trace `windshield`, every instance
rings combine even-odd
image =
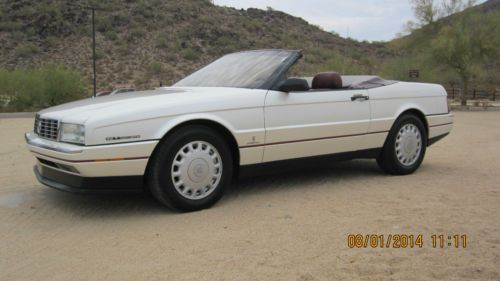
[[[255,51],[243,52],[226,55],[190,75],[173,85],[183,87],[227,87],[248,88],[252,89],[263,88],[276,73],[282,65],[286,65],[287,59],[297,52],[294,51],[282,50],[264,50],[260,51]]]

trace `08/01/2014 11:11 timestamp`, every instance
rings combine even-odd
[[[433,234],[429,236],[425,236],[421,234],[386,234],[388,235],[380,234],[349,234],[347,237],[347,246],[350,248],[422,248],[428,245],[429,247],[442,249],[449,248],[467,248],[467,234],[455,234],[451,235],[439,234]],[[424,239],[429,237],[429,240]]]

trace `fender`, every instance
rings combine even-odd
[[[394,121],[404,112],[410,110],[415,110],[420,112],[424,117],[424,119],[426,114],[427,114],[423,108],[417,104],[412,102],[408,102],[410,103],[405,103],[400,106],[396,111],[395,115],[394,116]]]
[[[262,162],[263,147],[259,147],[247,149],[239,148],[249,142],[255,142],[257,138],[254,136],[259,135],[258,140],[263,142],[265,135],[265,129],[243,130],[237,131],[233,125],[214,114],[206,113],[196,113],[187,115],[177,116],[169,120],[155,132],[155,139],[161,139],[178,126],[191,121],[211,121],[225,128],[232,136],[235,143],[234,152],[236,157],[235,161],[241,165]]]
[[[218,123],[223,126],[231,132],[234,137],[235,128],[228,122],[217,116],[213,114],[205,113],[195,113],[193,114],[189,114],[174,116],[168,119],[164,125],[159,127],[154,133],[153,137],[157,139],[161,139],[167,134],[175,127],[183,123],[195,120],[205,120],[214,122]]]

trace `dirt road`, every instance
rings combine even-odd
[[[263,177],[244,179],[234,183],[231,191],[212,209],[188,214],[172,213],[145,196],[77,196],[56,191],[40,185],[32,175],[33,157],[25,150],[23,133],[32,127],[32,119],[0,119],[0,280],[336,280],[455,280],[500,280],[500,112],[457,112],[455,127],[451,135],[429,149],[422,167],[413,175],[402,177],[388,176],[380,172],[374,161],[359,160],[299,170]],[[347,246],[347,234],[423,234],[423,248],[390,249],[352,249]],[[433,248],[431,234],[467,234],[467,248]]]

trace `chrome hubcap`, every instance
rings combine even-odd
[[[221,179],[223,166],[220,155],[216,148],[209,143],[202,141],[194,141],[184,145],[176,154],[171,169],[171,176],[175,189],[185,198],[193,200],[202,199],[210,195],[215,190]]]
[[[395,145],[395,149],[398,160],[402,165],[409,166],[413,165],[418,159],[421,152],[422,144],[420,131],[416,125],[412,124],[405,124],[399,131],[396,138]]]

